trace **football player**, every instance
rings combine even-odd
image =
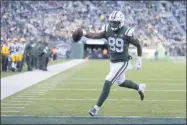
[[[12,42],[10,46],[11,55],[12,63],[12,70],[14,73],[17,67],[18,53],[18,46],[19,48],[18,43],[18,39],[17,38],[13,38]]]
[[[87,32],[83,29],[83,35],[88,38],[94,39],[98,39],[105,38],[108,42],[109,51],[110,59],[110,71],[108,75],[106,76],[102,92],[96,104],[93,108],[88,111],[91,116],[93,116],[97,114],[100,108],[104,102],[107,98],[109,94],[112,84],[116,82],[119,86],[119,87],[123,87],[137,90],[140,96],[140,99],[143,100],[144,96],[145,84],[138,84],[130,80],[126,80],[124,76],[125,76],[125,72],[127,71],[129,63],[129,56],[128,52],[129,44],[132,44],[137,47],[137,54],[138,56],[136,64],[136,68],[137,70],[141,68],[142,64],[142,48],[140,44],[139,40],[134,37],[134,30],[132,27],[128,27],[124,26],[124,22],[125,18],[123,13],[119,11],[114,11],[109,17],[109,23],[105,25],[102,31],[98,33],[93,33]]]
[[[23,63],[24,59],[24,52],[26,44],[25,45],[25,40],[26,39],[22,38],[20,40],[18,54],[18,58],[17,63],[18,67],[18,71],[22,71],[23,64],[24,62]]]

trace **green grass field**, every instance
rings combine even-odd
[[[23,67],[22,72],[14,72],[10,71],[6,72],[1,72],[1,78],[14,75],[22,73],[27,71],[27,67],[26,63]],[[52,65],[64,62],[66,60],[62,59],[57,59],[59,60],[51,61],[50,60],[49,65]]]
[[[89,60],[89,61],[70,69],[51,78],[28,88],[9,97],[2,100],[1,103],[1,115],[4,116],[14,115],[19,116],[27,116],[25,115],[34,116],[89,116],[88,111],[96,102],[99,96],[102,89],[104,80],[109,71],[109,64],[108,60]],[[134,90],[124,88],[120,88],[117,84],[114,84],[108,98],[99,112],[97,116],[130,116],[153,117],[159,118],[162,117],[186,117],[186,65],[179,63],[174,63],[167,61],[144,61],[142,69],[138,71],[134,70],[131,70],[126,73],[126,78],[138,83],[144,83],[148,86],[145,92],[145,97],[144,101],[140,101],[139,94]]]

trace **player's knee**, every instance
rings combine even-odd
[[[116,83],[120,86],[123,82],[124,84],[125,78],[124,76],[120,76],[117,80]]]
[[[122,85],[125,81],[126,80],[121,81],[123,80],[117,82],[120,88]]]
[[[105,80],[105,86],[107,86],[111,87],[112,86],[112,82],[111,81]]]
[[[111,74],[107,75],[107,77],[105,79],[105,81],[112,81],[113,78]]]

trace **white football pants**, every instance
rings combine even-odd
[[[110,62],[110,71],[108,75],[107,75],[105,80],[111,81],[113,83],[117,82],[118,86],[119,85],[125,81],[125,74],[127,71],[128,70],[132,69],[132,65],[131,65],[130,61],[126,61],[128,62],[122,62],[114,63]]]

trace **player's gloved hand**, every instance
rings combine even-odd
[[[83,34],[84,37],[86,35],[86,31],[83,29],[82,28]]]
[[[139,70],[142,66],[142,58],[140,57],[138,57],[136,61],[136,70]]]

